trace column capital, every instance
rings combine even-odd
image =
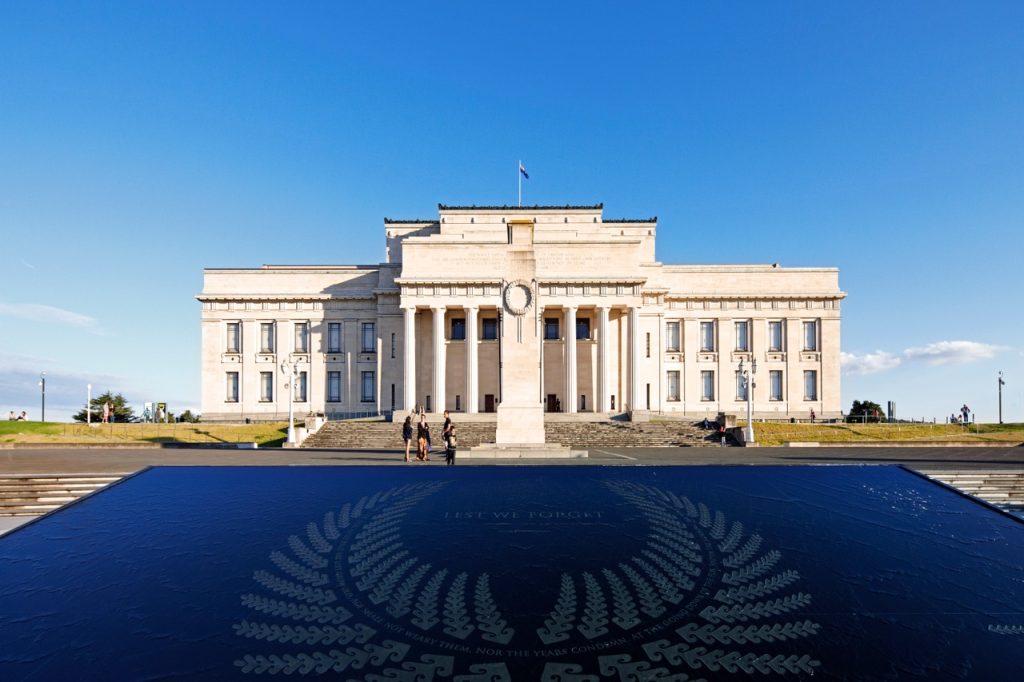
[[[433,311],[443,310],[446,310],[446,306],[443,304],[431,304],[429,308]]]

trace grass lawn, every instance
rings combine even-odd
[[[86,425],[78,423],[0,421],[0,443],[50,443],[55,445],[76,443],[177,442],[202,443],[248,443],[255,442],[261,446],[279,446],[285,440],[287,423],[277,423],[241,425],[190,423],[161,424],[123,423]]]
[[[905,424],[895,423],[873,424],[824,424],[755,422],[754,429],[759,445],[782,445],[788,442],[818,442],[823,443],[869,441],[919,441],[923,444],[930,441],[1011,442],[1024,443],[1024,423],[1012,424],[978,424],[967,427],[947,424]],[[745,426],[745,420],[736,422]]]

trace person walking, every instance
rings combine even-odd
[[[109,401],[105,401],[102,406],[101,415],[101,423],[108,423],[110,419],[111,406]]]
[[[445,409],[444,413],[444,422],[442,430],[442,439],[447,445],[447,441],[453,427],[449,411]]]
[[[412,419],[411,415],[406,417],[405,421],[402,428],[402,435],[405,445],[405,457],[404,461],[407,463],[410,461],[409,457],[411,444],[413,437]]]
[[[454,425],[449,425],[448,434],[446,438],[446,446],[445,455],[446,465],[454,465],[457,445],[457,438]]]

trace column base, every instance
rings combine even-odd
[[[513,405],[503,403],[498,406],[497,412],[496,441],[498,445],[515,444],[545,444],[544,414],[541,404]]]

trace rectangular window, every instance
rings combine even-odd
[[[645,357],[650,358],[651,354],[651,337],[650,332],[646,333],[645,345],[646,353]]]
[[[579,407],[578,409],[581,413],[586,411],[586,395],[582,393],[579,397]]]
[[[375,402],[375,371],[363,371],[361,374],[361,402]]]
[[[805,321],[803,324],[803,350],[808,351],[817,351],[818,349],[817,321]]]
[[[342,324],[338,322],[330,322],[328,326],[327,353],[338,353],[342,352]]]
[[[560,338],[559,331],[559,318],[545,318],[544,323],[544,340],[557,340]]]
[[[273,402],[273,372],[260,372],[260,402]]]
[[[702,321],[700,325],[701,351],[706,352],[714,352],[716,347],[715,342],[715,321]]]
[[[295,353],[305,353],[309,352],[309,324],[305,322],[295,323]]]
[[[741,372],[736,371],[735,375],[736,377],[736,400],[747,401],[747,383],[746,379]]]
[[[783,393],[782,370],[772,370],[769,372],[770,380],[770,401],[779,401],[783,400]]]
[[[676,322],[666,322],[666,351],[675,352],[679,352],[681,349],[680,338],[680,324],[677,320]]]
[[[483,318],[482,323],[482,340],[497,340],[497,331],[498,327],[497,322],[497,318]]]
[[[779,320],[774,321],[769,321],[769,346],[768,350],[779,352],[783,351],[783,321]]]
[[[460,411],[462,410],[461,400],[461,396],[460,394],[456,394],[455,399],[455,411],[459,412]]]
[[[226,326],[226,352],[231,353],[237,353],[241,352],[241,324],[238,322],[229,322]]]
[[[671,402],[676,402],[680,401],[680,372],[677,370],[667,371],[667,400]]]
[[[466,340],[466,320],[463,318],[453,318],[451,321],[451,340]]]
[[[376,346],[376,342],[375,323],[371,322],[364,322],[362,325],[362,337],[361,350],[365,353],[371,353],[375,352]]]
[[[295,378],[293,398],[295,402],[307,402],[307,372],[301,370]]]
[[[327,374],[327,402],[341,402],[341,371],[329,371]]]
[[[714,380],[714,371],[709,370],[701,371],[702,391],[702,400],[707,401],[712,401],[715,399]]]
[[[395,359],[396,355],[396,334],[392,332],[391,337],[391,344],[390,355],[391,359]]]
[[[815,401],[818,399],[817,380],[817,370],[804,370],[804,400],[811,401]]]
[[[747,352],[750,350],[749,328],[749,322],[745,320],[735,322],[736,345],[735,347],[736,351]]]
[[[234,403],[239,401],[239,372],[226,372],[226,402],[230,402]]]
[[[576,318],[576,336],[578,340],[589,340],[591,337],[591,322],[589,318]]]
[[[260,324],[261,334],[261,352],[266,353],[270,353],[274,352],[274,322],[265,322]]]

